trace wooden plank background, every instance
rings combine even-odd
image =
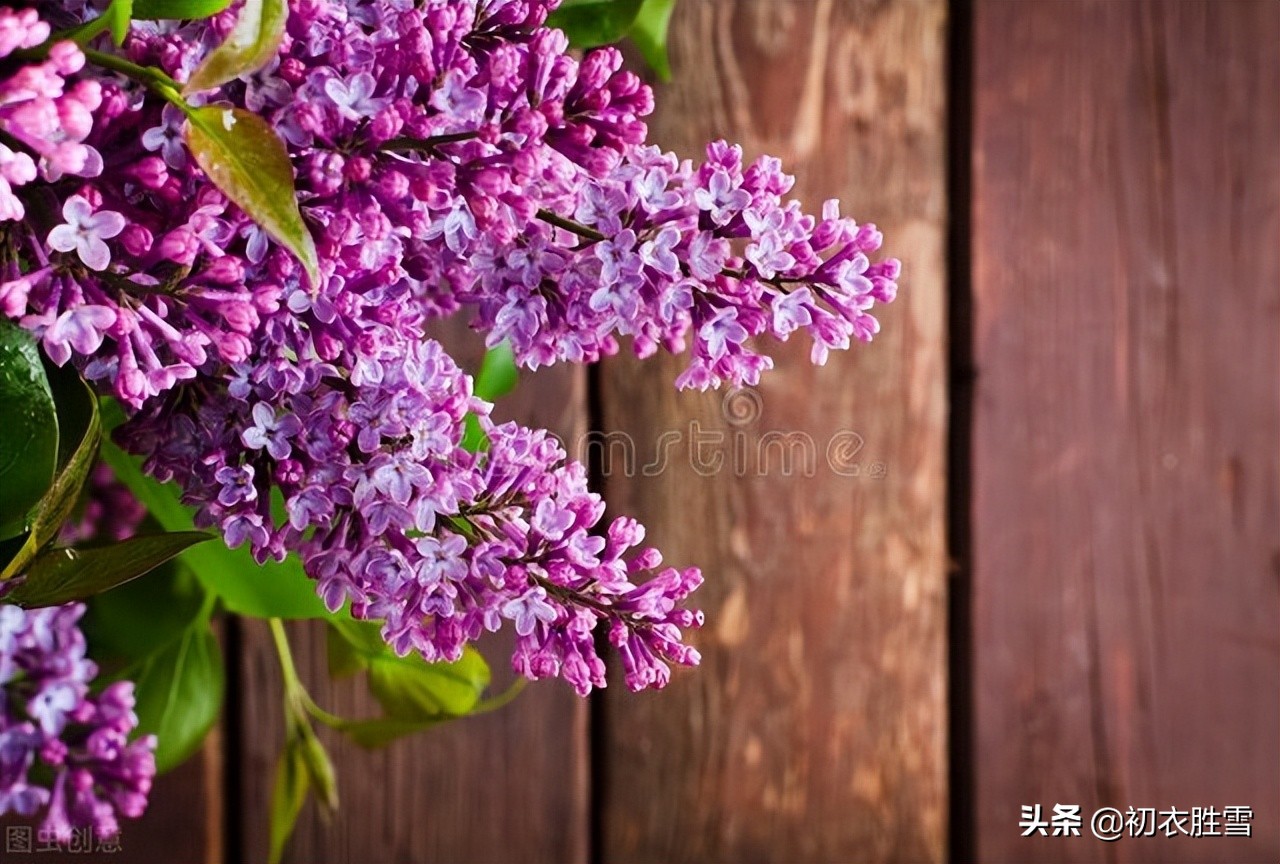
[[[659,87],[654,139],[688,157],[718,135],[784,158],[808,207],[839,195],[852,215],[877,220],[906,266],[900,299],[884,311],[881,337],[814,370],[801,339],[777,351],[778,367],[754,392],[676,395],[677,360],[612,360],[592,374],[564,367],[535,375],[505,412],[577,440],[590,421],[612,444],[595,462],[611,511],[639,516],[672,563],[702,565],[708,627],[695,637],[706,661],[659,693],[627,695],[619,682],[587,704],[556,683],[533,686],[510,707],[369,754],[331,737],[344,808],[330,825],[308,806],[287,859],[298,864],[681,862],[1273,862],[1280,859],[1280,124],[1280,2],[1253,0],[680,0],[671,30],[676,82]],[[251,623],[225,633],[238,694],[204,755],[158,782],[150,813],[125,831],[122,853],[65,860],[259,862],[265,857],[269,784],[282,735],[276,662],[265,633]],[[1252,839],[1019,838],[1021,805],[1101,807],[1252,806]],[[375,710],[355,686],[328,684],[319,627],[292,627],[301,672],[320,701],[348,715]],[[812,471],[795,459],[775,433],[805,433],[814,443]],[[452,326],[442,335],[468,364],[479,359],[477,341]],[[488,653],[499,676],[508,674],[501,646]]]
[[[1280,859],[1280,634],[1277,593],[1280,570],[1280,213],[1280,3],[1213,0],[1206,2],[979,2],[974,23],[973,281],[977,378],[972,457],[973,617],[978,858],[985,862],[1071,861],[1272,862]],[[1085,838],[1019,838],[1020,805],[1118,807],[1252,806],[1253,839],[1163,837],[1103,843]]]
[[[679,675],[665,692],[636,696],[616,686],[607,693],[600,809],[602,862],[941,861],[945,845],[944,465],[945,407],[943,244],[945,217],[943,82],[945,8],[941,2],[872,3],[801,0],[730,2],[682,2],[672,26],[673,85],[661,88],[651,136],[684,156],[696,157],[714,137],[742,143],[748,157],[775,153],[799,179],[795,193],[812,210],[836,196],[854,218],[874,216],[894,253],[910,262],[900,298],[883,312],[883,336],[814,368],[803,338],[774,351],[778,366],[750,393],[677,394],[672,387],[681,359],[606,362],[602,382],[604,429],[626,432],[648,458],[663,434],[680,433],[667,468],[653,477],[610,471],[604,484],[610,504],[641,519],[671,560],[702,565],[708,581],[698,594],[710,624],[696,639],[705,659],[697,673]],[[815,473],[784,476],[780,453],[762,448],[762,437],[775,432],[809,434],[817,445]],[[862,449],[842,455],[862,469],[858,477],[839,474],[828,463],[828,446],[843,430],[861,436]],[[700,455],[692,439],[698,432],[723,438]],[[724,458],[719,470],[708,470],[714,449]]]

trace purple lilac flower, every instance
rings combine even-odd
[[[101,172],[102,160],[97,151],[83,143],[93,123],[92,114],[100,106],[101,94],[97,81],[82,81],[68,88],[65,77],[80,71],[85,59],[73,42],[61,42],[51,47],[46,61],[22,65],[0,83],[0,129],[10,137],[0,148],[0,221],[23,220],[27,210],[16,192],[40,176],[52,180],[64,174],[93,176]],[[0,6],[0,58],[6,58],[16,50],[31,48],[48,40],[51,30],[34,9],[14,10]],[[18,143],[20,149],[12,149],[8,142]]]
[[[833,201],[816,218],[784,198],[792,182],[773,158],[744,165],[740,149],[714,142],[697,167],[645,144],[652,94],[609,47],[571,58],[564,34],[545,28],[548,0],[294,1],[279,55],[264,69],[205,96],[261,113],[287,143],[305,221],[319,250],[321,280],[304,284],[297,262],[221,194],[183,151],[173,110],[114,74],[87,70],[74,47],[58,48],[43,76],[79,76],[66,92],[69,139],[37,148],[28,139],[57,135],[31,111],[18,129],[0,106],[0,123],[38,156],[0,149],[0,215],[22,213],[24,189],[38,176],[78,173],[81,180],[58,187],[66,224],[0,223],[25,260],[0,264],[0,311],[38,335],[55,361],[73,361],[136,414],[123,439],[156,477],[179,480],[205,525],[218,526],[231,546],[247,543],[260,560],[297,551],[327,604],[382,623],[389,644],[433,659],[458,657],[464,644],[509,620],[518,633],[514,667],[529,677],[563,676],[581,693],[605,683],[593,633],[608,632],[632,688],[663,685],[670,665],[698,662],[680,632],[702,619],[679,605],[702,579],[696,570],[664,569],[635,522],[617,519],[599,536],[604,505],[586,486],[586,474],[543,432],[490,424],[469,380],[423,330],[428,320],[467,308],[492,344],[507,339],[524,365],[598,360],[628,336],[641,357],[663,348],[691,356],[679,386],[754,383],[771,364],[752,337],[807,331],[815,360],[877,332],[872,305],[893,299],[898,262],[869,260],[882,241],[876,228],[841,218]],[[230,28],[237,13],[232,8],[202,22],[134,25],[121,50],[132,62],[157,66],[181,83]],[[460,448],[466,414],[480,414],[491,445],[479,455]],[[14,44],[44,39],[37,19],[12,12],[31,31]],[[287,517],[278,524],[269,511],[272,488],[283,494]],[[95,4],[68,0],[63,5],[84,21],[98,13]],[[113,171],[99,173],[99,152],[111,154]]]
[[[114,682],[94,696],[88,688],[98,670],[85,656],[85,639],[76,625],[85,608],[80,603],[26,611],[16,606],[0,605],[0,757],[0,815],[12,811],[31,817],[43,809],[42,829],[65,843],[76,829],[90,829],[103,838],[117,835],[120,817],[137,818],[144,812],[155,771],[154,755],[155,737],[150,735],[128,741],[137,724],[132,682]]]

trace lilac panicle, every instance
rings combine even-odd
[[[0,813],[14,812],[27,817],[43,812],[42,831],[65,843],[76,829],[91,829],[98,837],[111,838],[119,832],[119,818],[138,818],[144,812],[155,771],[153,735],[128,740],[137,725],[132,682],[116,681],[95,694],[88,689],[98,670],[85,655],[85,640],[76,623],[85,610],[82,604],[69,605],[28,611],[11,605],[0,605]]]
[[[894,299],[899,264],[875,257],[882,239],[875,227],[842,217],[835,201],[813,216],[787,197],[793,181],[771,157],[746,164],[738,147],[713,142],[700,163],[680,160],[646,142],[653,94],[608,46],[574,59],[564,34],[543,25],[554,3],[543,0],[292,0],[285,37],[270,64],[193,100],[243,107],[264,117],[288,147],[301,213],[319,251],[321,279],[310,285],[295,259],[213,186],[185,149],[181,113],[125,76],[87,67],[72,45],[16,72],[59,82],[47,97],[72,120],[62,141],[29,116],[0,113],[0,125],[29,150],[0,158],[0,240],[0,310],[36,334],[54,363],[73,362],[134,415],[121,438],[158,478],[177,480],[202,521],[262,559],[298,553],[326,604],[381,623],[395,650],[449,660],[482,633],[509,624],[516,632],[515,668],[530,678],[560,676],[583,694],[606,681],[594,636],[604,633],[621,656],[628,687],[663,686],[674,664],[698,662],[682,633],[702,620],[682,604],[702,579],[697,570],[666,568],[631,519],[604,520],[604,503],[587,488],[585,472],[544,432],[491,423],[468,378],[426,332],[429,321],[463,310],[492,345],[507,340],[524,366],[593,361],[629,342],[636,353],[688,352],[679,387],[754,384],[771,363],[755,338],[808,334],[814,362],[878,331],[873,306]],[[199,22],[133,22],[119,53],[183,82],[234,25],[238,6]],[[0,53],[46,39],[48,28],[28,11],[0,14]],[[460,447],[467,414],[479,415],[490,443],[477,455]],[[40,172],[54,200],[38,212],[24,204]],[[60,15],[89,20],[101,4],[62,0]],[[286,503],[284,519],[273,518],[270,502],[277,491]]]

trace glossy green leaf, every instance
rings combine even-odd
[[[182,92],[186,96],[205,90],[209,90],[263,68],[276,56],[285,31],[288,13],[287,0],[245,0],[236,23],[223,42],[206,56],[204,60],[192,73]]]
[[[667,48],[667,38],[670,21],[676,0],[644,0],[642,5],[627,35],[646,62],[664,83],[671,80],[671,72]]]
[[[175,556],[192,545],[212,539],[212,535],[199,532],[182,532],[133,537],[125,540],[91,548],[61,548],[48,550],[37,556],[25,570],[25,579],[7,596],[6,601],[29,608],[52,606],[84,599],[115,587],[140,576]]]
[[[140,733],[154,733],[157,737],[156,762],[158,771],[163,772],[177,766],[196,750],[217,719],[223,702],[225,682],[221,653],[216,639],[203,615],[175,641],[164,649],[151,656],[124,676],[134,680]]]
[[[23,572],[44,548],[54,540],[73,511],[96,458],[101,437],[101,424],[96,397],[72,367],[58,367],[46,363],[45,370],[54,398],[59,432],[56,475],[52,484],[30,513],[27,536],[22,546],[0,573],[0,580],[8,579]]]
[[[590,48],[617,42],[625,36],[636,19],[642,4],[642,0],[568,0],[548,16],[547,26],[564,30],[572,46],[580,48]]]
[[[269,561],[262,565],[256,564],[246,545],[233,550],[220,541],[193,547],[182,554],[182,559],[191,569],[206,589],[219,597],[229,611],[250,617],[296,619],[329,617],[328,613],[296,556],[289,556],[283,562]],[[139,460],[124,453],[113,442],[103,439],[102,457],[113,469],[117,477],[138,499],[166,531],[188,531],[194,528],[192,511],[181,503],[179,491],[173,483],[161,483],[143,473]]]
[[[270,814],[270,843],[269,864],[278,864],[282,858],[287,842],[293,831],[308,791],[310,779],[301,739],[290,735],[278,760],[272,794]]]
[[[115,670],[137,663],[179,638],[199,615],[205,598],[205,591],[189,568],[177,561],[170,561],[139,578],[108,592],[97,595],[89,601],[81,626],[89,645],[91,655],[101,665],[106,664]]]
[[[133,0],[133,18],[144,20],[159,20],[163,19],[180,20],[197,20],[209,17],[222,11],[231,5],[231,0]]]
[[[28,513],[37,504],[53,482],[57,457],[58,425],[53,397],[35,342],[29,333],[0,315],[0,401],[4,414],[4,431],[0,438],[0,540],[21,535],[25,531]]]
[[[265,119],[247,110],[221,106],[206,106],[189,110],[185,127],[187,145],[198,163],[216,186],[271,236],[292,252],[302,264],[313,286],[319,283],[318,255],[314,242],[304,223],[298,206],[292,168],[285,145]]]

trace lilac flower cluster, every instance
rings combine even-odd
[[[465,643],[509,620],[519,635],[513,664],[528,677],[561,676],[583,693],[605,682],[591,633],[602,626],[621,654],[629,687],[662,686],[670,663],[697,663],[680,630],[700,624],[700,615],[679,606],[702,579],[696,570],[664,569],[636,523],[620,518],[598,534],[604,508],[578,466],[544,433],[490,423],[466,376],[424,331],[428,320],[467,308],[492,345],[507,339],[525,366],[597,360],[629,336],[637,353],[690,350],[680,386],[754,383],[771,360],[753,349],[748,337],[809,332],[815,362],[878,329],[869,309],[894,297],[898,262],[869,260],[882,241],[876,228],[841,218],[833,201],[815,218],[784,197],[793,182],[772,158],[744,166],[739,149],[714,143],[699,167],[645,144],[652,94],[609,47],[574,60],[562,33],[542,26],[554,0],[292,0],[286,35],[270,65],[192,100],[243,107],[264,117],[287,145],[302,213],[319,253],[321,279],[312,285],[295,259],[208,181],[182,143],[182,113],[119,74],[81,72],[100,100],[82,146],[102,154],[108,169],[58,186],[61,221],[0,222],[0,309],[36,334],[55,363],[71,360],[136,413],[123,438],[158,478],[178,480],[205,525],[217,525],[231,545],[249,544],[260,560],[297,551],[331,609],[349,603],[355,616],[381,621],[389,644],[433,659],[458,657]],[[237,8],[200,22],[134,22],[120,52],[183,83],[233,26]],[[480,415],[490,446],[477,455],[460,447],[466,414]],[[85,21],[99,13],[86,0],[64,0],[60,5]],[[272,493],[283,496],[286,519],[272,520]]]
[[[85,57],[73,42],[65,41],[52,45],[45,61],[21,65],[0,83],[0,129],[10,142],[28,150],[15,150],[0,140],[0,221],[21,220],[27,211],[15,190],[41,178],[52,182],[63,175],[97,176],[102,170],[102,159],[95,149],[83,143],[93,126],[93,112],[100,107],[101,93],[98,82],[84,79],[68,88],[65,77],[81,71]],[[33,9],[14,10],[0,7],[0,61],[18,50],[36,47],[50,38],[50,28]]]
[[[473,259],[482,262],[477,282],[466,294],[479,306],[479,323],[493,345],[506,338],[532,367],[564,357],[589,361],[616,350],[615,335],[631,336],[637,355],[648,356],[660,346],[679,353],[692,341],[690,365],[677,380],[677,386],[704,389],[724,383],[754,385],[773,362],[750,348],[748,338],[767,334],[784,341],[799,328],[813,337],[812,361],[823,364],[830,350],[848,348],[851,336],[868,341],[879,329],[870,307],[894,299],[899,266],[894,258],[872,263],[867,256],[879,248],[883,237],[875,227],[840,218],[837,201],[826,201],[820,221],[802,212],[798,202],[781,200],[794,182],[772,157],[763,157],[744,169],[741,148],[717,141],[707,148],[707,161],[697,168],[651,147],[631,148],[626,159],[606,176],[586,180],[570,220],[544,214],[509,244],[488,234],[477,237]]]
[[[85,656],[85,639],[76,625],[85,607],[72,603],[62,607],[26,611],[13,605],[0,605],[0,813],[15,812],[28,817],[45,810],[41,829],[64,843],[76,828],[91,828],[98,836],[111,837],[119,831],[118,818],[142,816],[155,772],[153,735],[128,741],[137,724],[132,682],[114,682],[95,695],[88,688],[98,670]]]

